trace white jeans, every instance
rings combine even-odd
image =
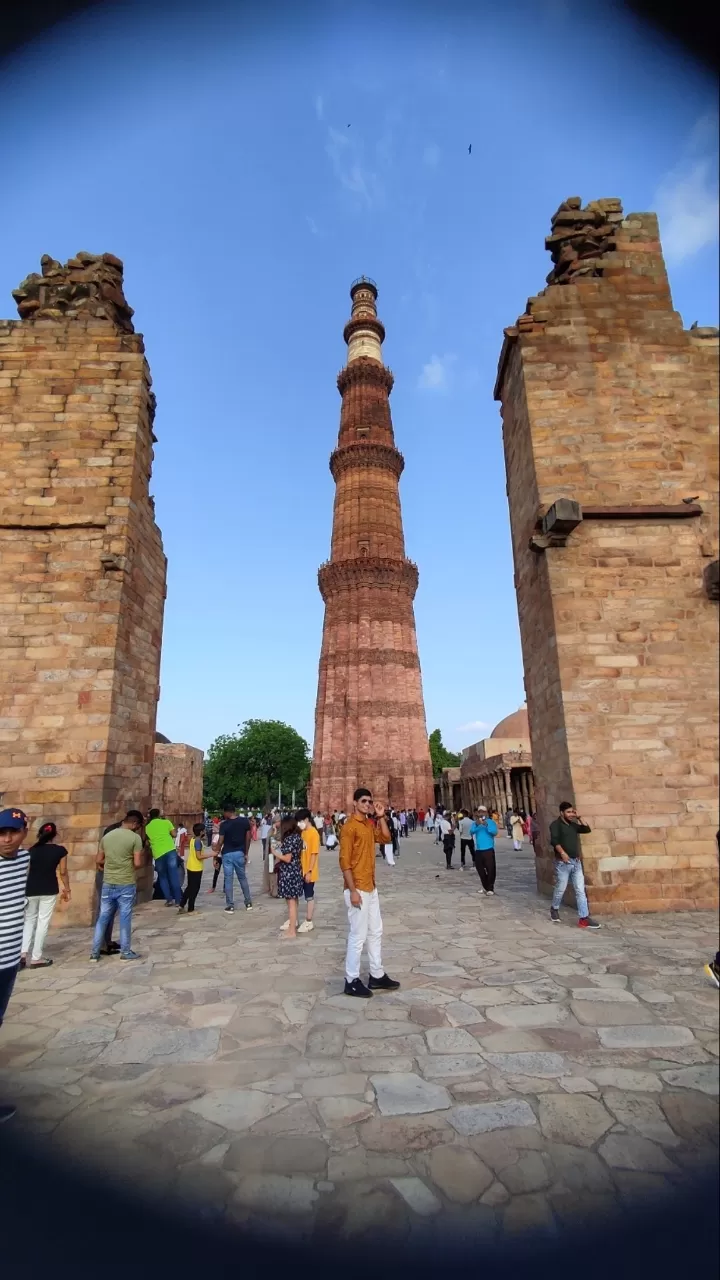
[[[383,851],[385,859],[388,865],[394,866],[395,862],[392,843],[383,845]]]
[[[346,889],[343,893],[348,914],[349,929],[345,969],[348,982],[352,982],[360,976],[360,965],[363,946],[367,942],[370,975],[376,978],[382,977],[384,973],[381,951],[382,929],[382,921],[377,888],[371,892],[360,891],[361,904],[359,908],[351,906],[350,891]]]
[[[22,943],[22,954],[27,955],[31,942],[33,943],[31,961],[36,962],[42,958],[44,944],[49,926],[57,901],[57,895],[28,896],[26,903]]]
[[[521,850],[523,846],[523,842],[514,837],[513,842],[513,846],[515,850]]]

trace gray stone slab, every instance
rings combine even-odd
[[[262,1119],[282,1109],[288,1105],[286,1100],[260,1091],[235,1089],[217,1089],[209,1092],[189,1105],[188,1109],[215,1124],[232,1131],[241,1131],[249,1128]]]
[[[685,1046],[694,1042],[694,1037],[689,1028],[675,1025],[639,1025],[635,1024],[621,1027],[612,1026],[598,1027],[597,1033],[603,1047],[611,1049],[635,1049],[668,1048]]]
[[[430,1153],[428,1164],[429,1172],[432,1179],[449,1200],[457,1203],[468,1204],[478,1199],[490,1187],[494,1180],[494,1175],[476,1154],[468,1148],[456,1144],[436,1146]]]
[[[554,1027],[562,1025],[569,1018],[569,1011],[564,1005],[553,1003],[543,1003],[528,1005],[510,1005],[493,1008],[490,1016],[492,1021],[502,1026],[517,1028],[531,1028]]]
[[[559,1077],[568,1074],[568,1067],[564,1058],[557,1053],[534,1052],[502,1053],[483,1052],[485,1057],[490,1064],[502,1072],[512,1075],[524,1075],[545,1078]]]
[[[428,1082],[415,1073],[392,1073],[373,1075],[370,1080],[376,1092],[378,1105],[382,1115],[390,1116],[420,1114],[446,1109],[451,1106],[452,1100],[447,1090],[442,1086]]]
[[[621,1002],[599,1002],[580,1000],[571,1000],[570,1007],[573,1015],[581,1025],[594,1027],[651,1024],[655,1022],[655,1018],[651,1010],[638,1002],[633,1004]]]
[[[579,1094],[558,1094],[543,1094],[538,1103],[540,1123],[545,1136],[557,1142],[591,1148],[597,1141],[614,1123],[613,1117],[598,1099]]]
[[[419,1177],[394,1177],[389,1180],[394,1188],[413,1212],[421,1217],[431,1217],[440,1212],[442,1208],[441,1202]]]
[[[477,1052],[468,1054],[437,1054],[427,1055],[418,1058],[418,1065],[424,1077],[429,1080],[465,1080],[477,1077],[486,1069],[487,1063]]]
[[[675,1172],[678,1168],[669,1159],[660,1146],[648,1139],[631,1134],[610,1133],[599,1147],[599,1153],[610,1167],[616,1169],[655,1173]]]
[[[461,1028],[431,1028],[425,1032],[428,1048],[432,1054],[453,1054],[476,1053],[479,1047],[478,1042],[471,1034]]]
[[[620,1067],[593,1068],[589,1073],[594,1081],[602,1088],[614,1088],[628,1091],[632,1090],[645,1093],[658,1092],[662,1090],[662,1084],[658,1075],[653,1072]]]
[[[384,1020],[367,1018],[357,1022],[347,1028],[346,1034],[348,1041],[355,1039],[381,1039],[395,1037],[408,1030],[408,1021]]]
[[[519,1099],[509,1099],[496,1102],[456,1106],[450,1112],[448,1118],[451,1125],[462,1136],[473,1136],[499,1129],[512,1128],[537,1125],[537,1119],[531,1107],[526,1101]]]
[[[105,1025],[84,1025],[68,1028],[57,1033],[48,1043],[49,1049],[83,1046],[107,1045],[116,1036],[116,1027]]]
[[[664,1081],[673,1087],[699,1091],[708,1095],[718,1095],[719,1089],[719,1071],[717,1063],[709,1063],[672,1070],[668,1070],[661,1073]]]
[[[217,1053],[219,1042],[219,1032],[215,1029],[188,1029],[169,1027],[153,1027],[151,1023],[146,1029],[135,1031],[125,1038],[118,1038],[104,1049],[97,1061],[102,1064],[179,1063],[197,1063],[209,1060]]]

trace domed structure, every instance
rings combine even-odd
[[[529,726],[527,708],[524,706],[499,722],[491,733],[491,738],[502,739],[529,739]]]
[[[170,745],[171,740],[161,733],[156,731],[155,736],[155,744],[161,744]]]

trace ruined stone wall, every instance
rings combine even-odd
[[[200,749],[181,743],[160,743],[155,746],[152,780],[152,805],[159,808],[170,818],[193,815],[198,821],[203,812],[202,798],[204,753]]]
[[[717,331],[694,327],[686,332],[672,306],[655,219],[650,213],[624,217],[618,201],[597,202],[583,211],[576,199],[560,207],[549,243],[555,263],[547,287],[506,334],[496,392],[501,401],[514,559],[537,800],[546,853],[538,862],[539,885],[547,891],[553,873],[546,828],[562,799],[574,800],[594,832],[582,841],[592,909],[597,912],[706,908],[717,900],[718,672],[718,605],[708,597],[705,574],[718,555]],[[569,532],[550,515],[541,529],[537,522],[561,497],[579,503],[583,520]]]
[[[44,258],[42,276],[31,276],[15,294],[23,320],[0,322],[0,485],[4,496],[0,513],[0,788],[7,802],[21,805],[35,820],[53,819],[68,850],[73,903],[59,922],[90,923],[93,907],[94,861],[101,829],[132,807],[147,810],[150,796],[165,587],[165,559],[148,489],[152,460],[154,398],[141,335],[132,332],[131,313],[122,294],[122,264],[110,256],[81,255],[64,266]]]

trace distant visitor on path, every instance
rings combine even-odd
[[[30,849],[30,866],[26,889],[27,896],[22,944],[21,967],[37,968],[50,966],[53,959],[43,957],[43,947],[59,894],[64,902],[69,902],[71,895],[67,866],[68,851],[63,845],[56,843],[57,827],[53,822],[46,822],[39,829],[37,841]],[[59,886],[58,877],[62,883],[62,891]]]
[[[373,802],[372,792],[361,786],[353,795],[353,812],[341,829],[339,862],[345,884],[344,897],[348,914],[349,930],[346,955],[344,993],[351,997],[369,998],[376,992],[396,990],[401,986],[385,973],[382,962],[382,920],[375,878],[375,844],[386,845],[392,841],[384,805]],[[360,979],[360,966],[364,944],[367,943],[370,974],[367,987]]]
[[[573,884],[578,912],[578,926],[582,928],[598,929],[602,926],[590,916],[586,893],[579,835],[590,833],[591,829],[582,819],[571,802],[564,802],[560,804],[560,816],[550,825],[550,843],[555,855],[555,885],[552,897],[551,920],[555,923],[560,921],[559,909],[569,882]]]
[[[220,824],[216,856],[221,859],[224,873],[224,888],[226,901],[225,912],[234,913],[234,877],[237,876],[243,895],[246,910],[252,910],[252,901],[246,871],[249,860],[249,850],[251,838],[250,822],[243,814],[239,816],[234,805],[227,804],[223,810],[223,820]]]
[[[489,816],[486,806],[480,806],[476,812],[475,820],[470,829],[475,845],[474,862],[481,881],[481,886],[480,894],[493,897],[495,893],[496,869],[496,861],[494,840],[498,833],[498,826]]]
[[[514,809],[510,816],[510,825],[514,848],[517,852],[523,848],[524,824],[523,817]]]
[[[120,957],[124,960],[135,960],[140,958],[132,949],[131,944],[132,913],[136,897],[136,882],[135,871],[143,866],[143,845],[139,832],[141,825],[136,815],[130,811],[119,826],[102,837],[96,865],[103,868],[104,874],[99,914],[95,926],[90,959],[95,962],[100,960],[100,951],[107,926],[117,910],[120,917]]]
[[[205,848],[203,840],[204,824],[199,822],[193,825],[192,836],[189,841],[186,857],[187,884],[184,890],[178,912],[183,913],[187,907],[188,914],[196,912],[195,904],[197,896],[200,891],[204,861],[213,857],[212,849]]]
[[[319,872],[319,856],[321,833],[317,825],[313,823],[309,809],[299,809],[296,816],[303,843],[301,859],[303,878],[303,894],[306,904],[306,920],[298,926],[298,933],[308,933],[314,929],[315,888]]]
[[[283,821],[281,829],[281,844],[276,856],[278,897],[285,899],[288,904],[288,920],[281,928],[284,932],[282,936],[289,939],[297,937],[298,902],[303,893],[303,879],[302,862],[303,840],[296,816],[291,816]],[[319,840],[317,829],[313,827],[313,831]]]
[[[458,827],[460,836],[460,855],[461,865],[464,869],[466,865],[466,852],[469,852],[471,858],[474,863],[474,854],[475,846],[471,831],[473,824],[467,810],[460,810]]]

